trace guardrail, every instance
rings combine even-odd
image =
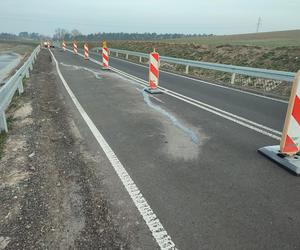
[[[296,73],[292,72],[281,71],[264,69],[247,67],[231,65],[222,64],[205,62],[192,60],[183,59],[171,57],[164,56],[160,56],[161,61],[175,64],[184,65],[186,66],[185,73],[188,74],[189,72],[189,67],[194,67],[225,72],[232,73],[231,82],[233,85],[235,80],[236,74],[269,79],[291,82],[295,76]],[[109,51],[115,53],[116,58],[120,54],[124,54],[128,60],[128,56],[132,56],[139,57],[139,62],[141,63],[143,58],[149,58],[149,54],[142,53],[138,52],[123,50],[110,48]],[[98,50],[103,48],[96,47],[92,50]]]
[[[7,132],[8,130],[6,119],[5,112],[9,105],[16,91],[18,90],[20,96],[24,91],[23,86],[23,79],[24,77],[29,78],[30,70],[34,69],[33,68],[33,64],[35,61],[39,52],[40,52],[40,46],[37,46],[30,56],[22,66],[1,88],[0,86],[0,132],[3,131]]]

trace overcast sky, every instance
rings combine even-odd
[[[52,35],[57,27],[69,30],[76,28],[83,33],[108,32],[145,32],[168,33],[206,33],[221,34],[250,33],[255,32],[258,16],[262,16],[262,24],[261,31],[269,31],[293,29],[300,29],[300,0],[179,0],[80,0],[0,0],[0,32],[18,33],[22,31],[36,32],[47,35]]]

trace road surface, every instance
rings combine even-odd
[[[125,78],[111,71],[103,71],[98,64],[85,60],[80,56],[54,48],[53,52],[63,76],[72,91],[86,112],[117,156],[175,244],[178,249],[296,249],[300,247],[299,229],[300,225],[300,200],[297,198],[300,190],[300,180],[256,152],[261,146],[278,144],[279,131],[282,129],[287,103],[237,91],[166,73],[160,73],[161,86],[185,96],[184,100],[165,94],[152,97],[143,92],[143,87],[136,81]],[[147,79],[147,68],[117,59],[110,58],[111,66],[145,80]],[[253,129],[250,124],[259,123],[258,129]],[[202,102],[201,107],[194,105],[195,101]],[[186,97],[193,99],[192,103],[188,103]],[[212,107],[204,109],[203,103]],[[222,110],[213,112],[216,108]],[[98,145],[91,143],[94,148]]]

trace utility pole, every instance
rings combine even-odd
[[[259,16],[256,29],[256,33],[258,33],[260,28],[262,25],[262,18],[260,17]]]

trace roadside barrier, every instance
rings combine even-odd
[[[295,76],[295,72],[288,72],[284,71],[272,70],[258,68],[254,68],[241,66],[212,63],[206,62],[179,58],[164,56],[160,56],[160,61],[178,65],[183,65],[186,67],[185,72],[187,74],[189,73],[190,67],[200,68],[204,69],[213,70],[217,71],[230,73],[232,74],[231,83],[234,83],[235,78],[239,75],[241,75],[260,78],[277,80],[281,81],[292,82]],[[123,50],[111,48],[108,50],[113,53],[117,58],[121,54],[125,55],[126,59],[130,56],[138,57],[140,62],[142,61],[142,58],[149,59],[149,54],[139,52]],[[94,48],[95,51],[100,48]]]
[[[63,50],[66,51],[66,42],[64,40],[62,43]]]
[[[89,59],[89,50],[88,45],[86,42],[84,45],[84,59],[87,60]]]
[[[158,89],[159,79],[159,66],[160,62],[159,55],[155,50],[149,55],[149,88],[144,89],[149,93],[154,94],[163,93]]]
[[[41,46],[37,46],[25,63],[20,67],[17,71],[0,89],[0,132],[4,131],[7,132],[8,130],[5,113],[16,91],[18,90],[19,95],[21,95],[24,91],[23,84],[23,80],[25,77],[28,78],[30,74],[30,70],[34,69],[33,68],[33,64],[35,61],[39,52],[40,52]]]
[[[262,154],[276,162],[295,173],[295,174],[300,175],[300,112],[300,72],[299,70],[293,81],[291,93],[284,126],[280,145],[263,147],[258,150]]]
[[[103,42],[102,53],[102,68],[105,69],[109,69],[109,54],[107,46],[106,41]]]
[[[76,56],[78,52],[77,42],[75,40],[73,43],[73,52]]]

